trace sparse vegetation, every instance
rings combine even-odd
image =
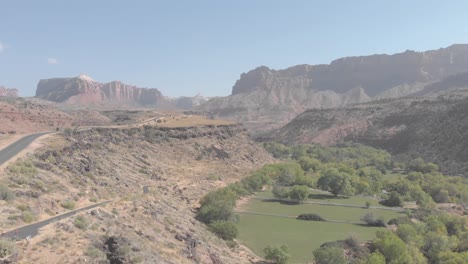
[[[7,186],[0,184],[0,200],[9,201],[13,200],[15,197],[14,193],[10,190]]]
[[[0,238],[0,258],[4,258],[10,255],[15,253],[16,249],[16,245],[14,242]]]
[[[74,226],[82,230],[86,230],[88,228],[89,224],[88,219],[85,217],[81,215],[80,215],[76,217],[75,216],[74,222]]]
[[[71,200],[65,200],[67,201],[63,201],[61,204],[62,207],[66,209],[71,210],[75,209],[75,202]]]

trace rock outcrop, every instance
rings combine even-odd
[[[423,52],[408,51],[392,55],[377,55],[342,58],[334,61],[327,65],[300,65],[281,70],[275,70],[262,66],[247,73],[243,73],[232,89],[232,94],[228,97],[212,99],[201,106],[199,110],[210,111],[217,116],[233,119],[237,121],[246,121],[250,128],[263,130],[281,126],[303,111],[308,108],[321,108],[336,107],[378,99],[394,98],[411,95],[422,90],[428,85],[453,75],[468,71],[468,45],[453,45],[447,48]]]
[[[3,97],[19,97],[19,91],[17,89],[11,88],[7,88],[3,86],[0,86],[0,96]]]

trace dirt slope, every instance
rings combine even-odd
[[[78,132],[66,137],[60,135],[50,136],[46,147],[42,148],[26,162],[13,164],[0,177],[0,182],[16,194],[16,199],[8,202],[0,200],[0,230],[8,230],[29,220],[24,214],[32,215],[36,221],[66,211],[71,202],[78,207],[109,199],[112,203],[101,209],[96,209],[90,214],[82,214],[87,223],[85,228],[73,218],[61,221],[48,227],[37,237],[19,247],[21,263],[106,263],[110,258],[122,261],[114,263],[248,263],[256,258],[247,251],[230,250],[224,242],[213,235],[200,223],[194,219],[194,211],[200,198],[208,191],[239,179],[264,164],[272,161],[271,156],[251,141],[245,129],[237,125],[212,125],[206,126],[172,128],[149,126],[124,129],[112,128],[101,128]]]

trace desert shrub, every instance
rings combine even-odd
[[[74,202],[70,200],[65,200],[67,201],[63,201],[61,204],[62,207],[66,209],[73,210],[75,208],[75,204]]]
[[[33,222],[36,218],[36,217],[32,212],[28,211],[24,211],[23,213],[22,211],[21,218],[25,223],[29,223]]]
[[[85,253],[85,255],[93,259],[97,259],[106,258],[106,254],[104,252],[93,246],[89,246],[91,247],[88,247]]]
[[[88,228],[89,224],[88,220],[83,216],[79,215],[81,216],[77,216],[74,220],[74,226],[82,230],[86,230]]]
[[[281,246],[269,246],[267,247],[263,250],[265,254],[265,259],[274,261],[274,263],[279,264],[285,264],[289,262],[290,257],[287,246],[283,245]]]
[[[300,214],[297,218],[298,220],[313,221],[327,221],[319,215],[317,214],[311,213],[309,214]]]
[[[237,227],[233,222],[227,221],[214,221],[209,225],[209,229],[219,237],[225,240],[232,240],[237,237],[238,233],[238,231]]]
[[[371,212],[372,213],[367,213],[367,214],[363,216],[361,220],[362,220],[368,224],[366,225],[380,227],[385,227],[386,225],[386,224],[383,218],[379,217],[375,214]]]
[[[16,244],[11,241],[2,239],[0,239],[0,258],[4,258],[14,253],[16,249]]]
[[[0,184],[0,200],[9,201],[13,200],[15,197],[14,193],[6,186]]]
[[[19,206],[18,204],[17,209],[23,212],[25,211],[29,211],[30,209],[30,207],[26,205],[22,204],[20,205]]]
[[[12,174],[17,175],[24,175],[29,176],[33,175],[37,173],[37,170],[32,161],[28,160],[25,161],[19,160],[12,165],[8,167],[8,171]]]

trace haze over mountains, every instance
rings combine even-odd
[[[262,66],[243,74],[234,86],[230,96],[213,99],[202,105],[200,109],[212,112],[221,117],[244,122],[251,128],[257,129],[275,128],[285,124],[298,114],[309,108],[324,108],[335,107],[364,102],[376,99],[395,98],[411,95],[429,95],[438,81],[440,86],[437,90],[444,90],[445,85],[452,85],[452,80],[460,77],[451,76],[468,71],[468,45],[453,45],[449,47],[423,52],[408,51],[392,55],[377,55],[342,58],[334,61],[327,65],[298,65],[282,70],[275,70]]]

